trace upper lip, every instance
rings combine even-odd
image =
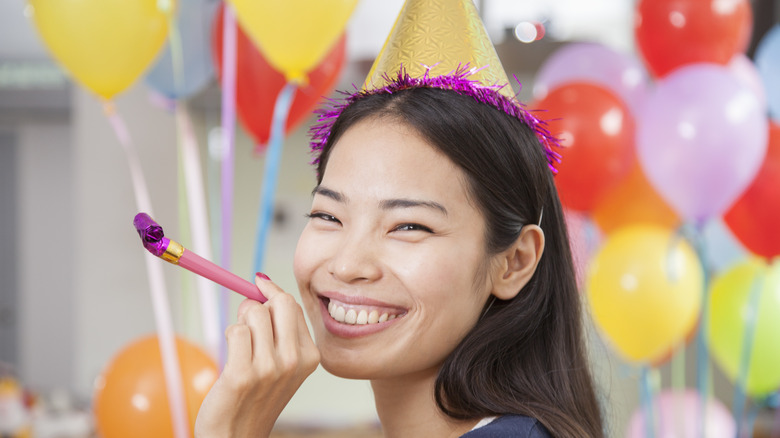
[[[404,307],[392,304],[367,297],[363,295],[348,295],[334,291],[317,292],[317,295],[321,298],[325,298],[349,305],[369,306],[391,308],[405,310]]]

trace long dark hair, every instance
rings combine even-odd
[[[506,414],[520,414],[537,418],[554,437],[603,437],[601,415],[585,353],[580,302],[563,214],[551,172],[541,145],[529,127],[501,111],[451,91],[428,88],[414,88],[391,94],[376,94],[358,100],[344,110],[334,124],[328,142],[321,151],[317,170],[320,183],[332,147],[349,127],[366,118],[391,118],[412,127],[433,146],[445,154],[466,173],[470,192],[487,221],[487,254],[495,254],[508,248],[517,239],[523,225],[537,223],[542,215],[541,226],[545,233],[545,250],[531,281],[512,299],[492,302],[484,315],[443,363],[435,384],[435,396],[438,407],[448,416],[458,419],[474,419]]]

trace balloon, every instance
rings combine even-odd
[[[586,215],[566,209],[564,212],[565,223],[568,231],[570,248],[578,287],[582,288],[584,284],[587,266],[592,254],[599,245],[601,241],[602,237],[598,229],[594,226]]]
[[[635,160],[629,175],[608,191],[605,195],[597,204],[593,212],[593,219],[603,232],[608,234],[624,226],[636,223],[656,224],[668,228],[674,228],[679,224],[680,220],[674,212],[657,193],[647,180],[637,160]]]
[[[616,351],[625,359],[634,362],[652,362],[667,354],[670,349],[680,344],[696,323],[701,303],[703,273],[695,252],[686,242],[674,237],[670,231],[654,225],[632,225],[613,232],[591,261],[588,278],[587,293],[594,320]]]
[[[681,68],[657,82],[657,86],[648,96],[642,111],[637,117],[637,151],[642,168],[651,183],[659,193],[684,220],[701,221],[718,216],[730,206],[752,181],[766,153],[767,141],[767,118],[755,94],[725,67],[713,64],[696,64]]]
[[[60,64],[82,85],[104,99],[110,99],[130,86],[148,67],[160,51],[165,41],[168,30],[166,11],[160,9],[158,0],[77,0],[73,1],[51,0],[29,0],[28,4],[32,6],[34,22],[45,44]],[[169,0],[171,9],[174,0]]]
[[[272,68],[239,26],[237,36],[236,102],[238,113],[243,125],[252,135],[258,145],[264,145],[268,142],[273,111],[277,96],[286,83],[284,76]],[[343,35],[330,52],[314,70],[310,72],[308,83],[300,86],[296,92],[286,123],[287,134],[297,127],[309,116],[312,109],[322,100],[323,96],[331,92],[345,63],[346,55],[346,39]],[[218,72],[221,77],[222,65],[222,16],[224,8],[221,7],[215,17],[212,45],[217,63]]]
[[[542,65],[534,80],[533,94],[535,99],[543,99],[552,89],[569,82],[591,82],[612,91],[626,102],[630,108],[635,109],[639,106],[647,88],[648,79],[647,74],[640,60],[631,55],[619,52],[601,44],[593,43],[570,43],[555,51]]]
[[[170,99],[182,99],[194,95],[207,86],[214,77],[214,65],[209,45],[209,34],[214,14],[219,3],[208,0],[180,0],[176,18],[179,46],[179,52],[175,57],[169,40],[154,65],[146,75],[146,82],[149,86],[160,94]],[[177,61],[181,66],[173,66]]]
[[[157,336],[148,336],[131,343],[115,356],[97,380],[94,397],[94,412],[97,426],[100,436],[115,438],[123,438],[173,436],[173,427],[171,421],[161,356]],[[218,376],[217,366],[205,352],[195,345],[178,337],[176,343],[181,369],[182,380],[190,424],[193,426],[203,400]]]
[[[271,66],[285,75],[286,81],[294,81],[305,82],[307,73],[320,63],[342,34],[349,18],[358,0],[322,0],[318,1],[304,0],[228,0],[235,10],[240,25],[258,46]]]
[[[755,65],[745,54],[739,53],[729,62],[728,67],[732,74],[752,91],[758,99],[762,108],[767,108],[766,92],[761,77]]]
[[[737,238],[747,249],[753,253],[770,259],[780,254],[780,233],[775,229],[780,222],[780,200],[777,191],[780,186],[780,124],[770,123],[769,139],[767,153],[764,161],[754,180],[748,188],[724,216],[724,221]]]
[[[737,264],[714,279],[711,291],[711,296],[709,333],[710,347],[715,361],[729,378],[737,383],[743,357],[743,344],[747,325],[750,320],[754,324],[750,358],[745,391],[754,396],[761,397],[780,388],[780,303],[780,262],[769,265],[761,259],[752,258]],[[758,302],[752,304],[750,298],[756,281],[761,281]]]
[[[557,167],[559,171],[555,179],[561,200],[564,206],[577,211],[590,212],[602,196],[628,173],[634,156],[634,119],[623,101],[613,93],[601,86],[582,82],[574,82],[565,84],[552,90],[545,98],[531,105],[535,109],[540,109],[538,116],[545,119],[551,133],[560,139],[562,161]]]
[[[728,409],[718,400],[711,397],[706,400],[705,415],[701,415],[702,400],[698,392],[691,390],[678,391],[666,390],[659,393],[653,400],[653,410],[655,417],[655,436],[659,438],[733,438],[737,436],[735,421]],[[632,415],[626,435],[627,438],[647,438],[644,412],[641,405]],[[705,433],[699,434],[703,424]]]
[[[762,78],[764,87],[766,91],[769,111],[773,119],[780,122],[780,24],[775,24],[767,34],[762,37],[756,49],[755,56],[755,63],[760,76]]]
[[[748,43],[752,29],[752,13],[749,0],[706,1],[698,0],[640,0],[637,9],[634,29],[638,48],[649,70],[657,77],[663,77],[679,67],[689,64],[706,62],[724,65],[731,61],[734,55],[743,51]]]

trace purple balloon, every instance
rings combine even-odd
[[[766,93],[763,82],[758,70],[753,62],[744,53],[737,53],[729,63],[728,67],[734,75],[752,90],[759,100],[762,108],[766,109],[767,103]]]
[[[716,399],[712,398],[706,401],[705,416],[700,415],[702,403],[699,394],[693,390],[688,390],[677,392],[667,390],[660,393],[653,401],[653,409],[656,422],[654,429],[656,438],[697,438],[701,437],[714,438],[732,438],[736,436],[736,427],[734,419],[728,409]],[[645,424],[645,418],[641,405],[632,416],[627,433],[627,438],[647,438]],[[701,427],[705,427],[703,435],[699,433]],[[702,423],[706,421],[706,425]]]
[[[699,223],[718,216],[730,207],[752,181],[764,159],[768,144],[768,121],[766,113],[754,92],[725,66],[701,63],[681,67],[658,81],[656,87],[648,96],[637,118],[637,153],[639,161],[650,182],[683,219]]]
[[[572,43],[564,46],[553,53],[544,63],[535,77],[533,92],[535,100],[541,100],[553,89],[570,82],[593,82],[610,90],[622,98],[632,110],[636,110],[641,103],[647,91],[648,75],[640,60],[633,55],[621,53],[601,44],[595,43]]]

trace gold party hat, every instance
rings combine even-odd
[[[484,85],[495,85],[504,86],[498,91],[513,100],[514,95],[506,74],[475,7],[472,0],[407,0],[404,5],[383,47],[372,67],[363,88],[369,90],[383,87],[387,83],[388,75],[393,75],[403,68],[411,77],[436,76],[450,74],[461,66],[467,65],[478,70],[470,75],[470,79],[477,81]]]
[[[545,122],[539,119],[521,103],[517,100],[495,50],[471,0],[406,0],[386,42],[371,69],[362,89],[343,93],[346,97],[340,100],[331,100],[331,106],[317,111],[318,121],[310,127],[311,140],[310,146],[313,153],[318,154],[327,144],[335,122],[349,105],[366,97],[379,94],[392,94],[414,88],[429,88],[449,90],[495,108],[518,120],[533,130],[544,149],[550,169],[556,174],[555,164],[560,162],[560,154],[555,150],[559,145],[558,141],[548,130]]]

